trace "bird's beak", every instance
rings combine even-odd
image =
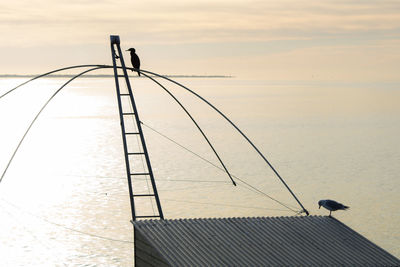
[[[319,210],[321,206],[322,205],[319,205]]]

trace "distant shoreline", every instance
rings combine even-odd
[[[171,78],[232,78],[235,76],[221,75],[163,75],[163,76]],[[32,78],[42,75],[40,74],[25,74],[21,75],[17,74],[0,74],[0,78]],[[75,74],[67,74],[63,75],[47,75],[44,77],[49,78],[71,78],[77,75]],[[83,75],[80,77],[89,78],[112,78],[115,76],[113,75],[93,75],[87,74],[89,75]],[[134,75],[130,75],[130,77],[137,78],[145,78],[144,76],[138,77],[137,77],[135,73]],[[158,76],[150,75],[152,77],[156,77]],[[121,74],[120,77],[124,77]]]

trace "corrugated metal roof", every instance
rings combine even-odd
[[[400,260],[391,255],[350,228],[336,219],[324,216],[299,216],[291,217],[230,218],[204,219],[153,220],[138,221],[134,223],[135,235],[135,240],[142,249],[135,250],[135,259],[142,262],[142,253],[148,248],[153,251],[147,255],[157,255],[159,260],[173,266],[328,266],[400,266]]]

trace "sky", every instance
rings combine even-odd
[[[0,74],[35,74],[66,66],[82,64],[111,64],[109,35],[120,35],[122,48],[135,47],[142,63],[141,68],[163,74],[208,75],[231,75],[241,78],[276,80],[389,81],[399,81],[400,67],[400,1],[374,0],[294,0],[253,1],[223,0],[184,0],[167,1],[155,0],[143,1],[121,0],[24,0],[12,1],[0,0]],[[127,51],[124,57],[130,57]]]

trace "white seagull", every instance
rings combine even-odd
[[[329,217],[331,217],[331,213],[332,211],[341,210],[345,210],[349,208],[349,207],[337,202],[333,200],[321,200],[318,202],[319,208],[322,206],[330,211]]]

